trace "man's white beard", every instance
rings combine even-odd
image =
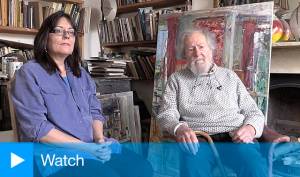
[[[203,73],[207,73],[211,65],[211,64],[206,63],[202,63],[200,62],[204,62],[206,61],[193,59],[192,60],[189,65],[190,66],[188,66],[191,71],[196,75],[203,74]]]

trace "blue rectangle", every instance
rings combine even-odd
[[[0,143],[1,150],[0,151],[0,177],[21,177],[19,176],[26,177],[33,177],[33,144],[31,143]],[[11,167],[11,158],[13,152],[14,156],[18,159],[19,158],[24,159],[24,161],[13,167]]]

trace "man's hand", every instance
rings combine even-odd
[[[273,142],[276,143],[289,142],[291,141],[291,138],[289,136],[283,135],[281,136],[280,136],[274,139]]]
[[[193,154],[194,155],[198,152],[198,148],[199,146],[197,137],[194,131],[190,128],[183,124],[181,125],[180,125],[176,131],[176,141],[180,143],[180,147],[185,151]]]
[[[231,136],[233,141],[235,142],[246,143],[252,143],[255,135],[256,131],[254,127],[250,125],[245,125],[241,127],[237,130],[230,133]]]

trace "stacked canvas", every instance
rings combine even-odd
[[[104,136],[111,138],[115,138],[121,142],[125,142],[130,141],[137,142],[141,141],[141,132],[140,119],[138,111],[138,107],[135,109],[133,102],[133,94],[130,90],[130,92],[114,93],[115,94],[96,95],[101,103],[103,115],[108,119],[104,124]]]
[[[149,51],[151,52],[143,51],[144,52],[138,51],[131,51],[130,58],[130,62],[127,63],[128,67],[128,74],[134,78],[134,79],[147,80],[153,79],[154,75],[155,56],[153,52]]]

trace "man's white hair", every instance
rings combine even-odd
[[[176,45],[176,57],[177,59],[181,59],[185,58],[185,53],[184,51],[185,47],[185,43],[184,41],[186,37],[194,33],[198,33],[203,34],[208,44],[208,47],[212,50],[213,54],[215,49],[216,49],[216,38],[214,33],[209,31],[209,30],[205,28],[200,28],[202,29],[188,29],[182,32],[177,36]]]

